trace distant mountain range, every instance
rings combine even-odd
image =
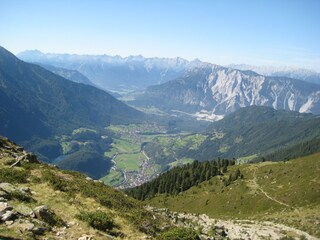
[[[28,62],[44,64],[50,65],[61,68],[61,67],[78,71],[88,78],[96,85],[106,90],[113,90],[121,92],[143,89],[148,86],[163,83],[183,75],[186,71],[195,67],[203,66],[208,64],[198,60],[190,61],[180,58],[145,58],[141,56],[131,56],[123,58],[119,56],[97,55],[58,54],[45,54],[36,50],[27,50],[16,55],[21,59]]]
[[[43,53],[37,50],[27,50],[16,55],[24,61],[78,71],[90,80],[95,85],[106,90],[124,93],[135,90],[140,90],[153,85],[161,84],[166,82],[183,76],[192,69],[202,67],[212,67],[216,65],[204,62],[197,60],[189,61],[182,58],[160,58],[156,57],[152,58],[144,58],[142,55],[125,57],[104,55],[88,55],[66,54]],[[320,84],[320,73],[305,69],[288,67],[276,67],[264,66],[260,67],[242,64],[233,64],[226,67],[241,70],[250,70],[266,76],[283,77],[298,79],[313,83]],[[66,74],[64,77],[68,78]]]
[[[320,84],[320,73],[307,69],[291,67],[282,66],[255,66],[244,64],[231,64],[226,67],[228,67],[241,70],[250,70],[258,73],[262,75],[269,76],[286,77],[303,80],[307,82],[318,84]]]
[[[195,68],[191,70],[184,76],[168,82],[159,85],[148,87],[145,91],[135,94],[129,103],[141,107],[155,107],[168,112],[174,110],[195,114],[201,112],[207,112],[212,115],[223,115],[231,113],[242,107],[254,105],[263,106],[269,106],[274,108],[302,112],[320,113],[320,85],[310,83],[300,80],[284,77],[267,77],[251,71],[242,71],[215,65],[208,67]]]

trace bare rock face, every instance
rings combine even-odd
[[[152,105],[163,110],[177,110],[198,115],[197,113],[206,112],[218,116],[222,116],[233,112],[243,107],[252,106],[265,106],[272,107],[279,110],[281,109],[293,111],[298,111],[302,113],[309,113],[320,114],[320,85],[308,83],[300,80],[283,77],[268,77],[248,71],[241,71],[234,69],[212,65],[214,66],[204,68],[194,69],[184,76],[166,83],[149,87],[142,93],[136,96],[131,104],[138,106],[145,106]]]

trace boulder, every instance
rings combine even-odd
[[[31,194],[31,189],[28,187],[23,187],[19,189],[19,190],[28,194]]]
[[[32,230],[33,233],[37,235],[43,235],[47,229],[46,227],[39,226],[35,226]]]
[[[93,181],[93,179],[89,177],[84,178],[88,181]]]
[[[16,207],[15,208],[16,211],[21,215],[26,217],[31,216],[31,217],[35,217],[35,215],[32,209],[22,204],[21,204]]]
[[[0,190],[0,198],[6,199],[9,195],[8,194],[8,193],[2,190]]]
[[[41,206],[36,207],[33,211],[36,217],[37,218],[49,224],[50,225],[54,225],[56,222],[55,215],[56,214],[47,207],[49,206],[43,205]]]
[[[8,220],[10,221],[5,221],[5,224],[7,225],[11,225],[15,222],[12,220]]]
[[[92,236],[83,236],[79,238],[77,239],[79,240],[92,240]]]
[[[9,210],[7,211],[6,212],[2,214],[0,212],[0,217],[2,221],[6,222],[7,221],[13,220],[17,217],[17,213],[14,211]]]
[[[13,209],[12,205],[11,207],[7,202],[0,202],[0,215],[1,213],[5,213],[5,212]]]
[[[8,194],[12,193],[13,192],[18,191],[18,189],[13,185],[9,183],[0,183],[0,190],[6,192]]]
[[[7,194],[5,198],[10,198],[11,195],[19,196],[19,199],[31,199],[30,194],[27,192],[20,189],[9,183],[0,183],[0,191],[5,193]],[[28,188],[24,188],[22,189],[26,189]]]
[[[34,226],[31,231],[33,231],[31,232],[37,235],[41,235],[45,233],[45,231],[52,229],[47,225],[48,224],[44,222],[36,219],[32,219],[32,224],[34,224]]]
[[[33,223],[27,222],[25,223],[19,224],[19,228],[21,232],[28,232],[32,231],[35,226]]]

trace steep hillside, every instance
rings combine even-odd
[[[320,133],[320,119],[318,116],[309,114],[301,114],[296,112],[284,111],[278,111],[271,108],[252,106],[253,107],[243,108],[236,112],[231,114],[222,120],[212,124],[211,130],[212,132],[199,148],[195,154],[199,153],[199,159],[208,159],[208,157],[216,155],[222,157],[243,157],[255,155],[260,155],[265,152],[274,150],[296,144],[302,141],[317,137]],[[224,135],[220,137],[216,137],[218,132]]]
[[[276,224],[282,224],[305,231],[314,236],[320,237],[319,225],[320,203],[320,190],[319,186],[320,182],[319,174],[320,166],[320,153],[282,163],[266,162],[255,164],[247,164],[228,167],[228,171],[222,176],[216,176],[193,187],[177,195],[161,194],[145,202],[151,205],[160,208],[168,208],[173,211],[182,212],[189,212],[197,214],[205,214],[212,218],[220,218],[225,219],[224,226],[228,226],[234,230],[229,231],[229,235],[237,229],[249,229],[259,222],[269,221],[269,226]],[[242,173],[243,177],[237,178],[233,177],[238,170]],[[290,237],[299,237],[292,230]],[[259,236],[264,231],[261,229],[255,233]],[[285,227],[281,226],[280,231],[286,232]],[[272,239],[279,239],[279,237],[272,237]],[[176,214],[177,220],[181,218]],[[246,222],[243,219],[250,220]]]
[[[85,76],[78,71],[76,70],[72,70],[60,67],[55,67],[51,65],[45,64],[36,63],[36,65],[38,65],[64,78],[77,83],[82,83],[88,85],[90,85],[98,88],[99,87],[92,82]],[[121,95],[114,92],[112,92],[108,91],[104,90],[111,95],[116,98],[120,97]]]
[[[305,156],[310,155],[317,152],[320,152],[320,137],[316,137],[309,140],[306,140],[290,146],[284,147],[281,148],[275,151],[263,154],[263,155],[258,158],[254,159],[254,161],[266,161],[264,160],[273,161],[285,161],[287,160]]]
[[[121,92],[136,90],[145,88],[145,87],[161,83],[171,80],[184,74],[186,70],[196,66],[206,65],[207,64],[196,60],[190,62],[181,58],[145,58],[141,56],[131,56],[123,58],[119,56],[97,55],[56,54],[45,54],[37,50],[33,51],[25,51],[16,55],[21,59],[28,62],[34,62],[44,64],[48,64],[57,67],[61,67],[79,71],[97,85],[106,90],[115,90]]]
[[[169,221],[157,214],[146,211],[141,203],[127,196],[121,192],[104,185],[85,176],[75,172],[59,170],[55,167],[40,163],[34,155],[26,152],[20,147],[11,142],[7,138],[0,137],[0,239],[81,239],[115,239],[142,239],[148,236],[152,238],[171,227]]]
[[[315,84],[307,83],[303,81],[284,77],[266,77],[250,71],[242,71],[214,65],[208,67],[198,68],[191,70],[184,76],[160,85],[149,87],[143,92],[134,94],[134,99],[128,100],[129,104],[145,107],[155,107],[168,112],[175,110],[194,114],[202,112],[206,112],[210,115],[224,115],[233,112],[242,107],[254,105],[269,106],[278,109],[290,110],[294,111],[320,113],[320,86]]]
[[[63,135],[69,135],[72,131],[81,127],[88,127],[96,129],[102,128],[107,126],[111,123],[127,123],[141,121],[145,115],[140,112],[131,108],[116,99],[107,93],[94,87],[76,83],[67,80],[39,66],[23,62],[7,51],[3,48],[0,48],[0,116],[2,123],[0,127],[0,133],[9,137],[15,141],[22,143],[30,149],[35,146],[34,141],[39,146],[38,139],[47,139],[51,142],[50,146],[59,145],[55,137]],[[51,153],[42,153],[47,158],[52,158]],[[59,156],[59,149],[55,148],[52,150],[56,152],[55,157]]]
[[[50,65],[42,64],[37,64],[44,68],[64,78],[77,83],[81,83],[94,86],[94,84],[85,76],[79,72],[75,70],[71,70],[64,68],[55,67]]]
[[[317,173],[319,169],[319,154],[285,163],[265,163],[229,167],[217,176],[200,182],[188,190],[177,195],[156,196],[147,202],[139,202],[119,191],[106,186],[79,173],[62,170],[46,164],[40,163],[34,155],[27,152],[7,139],[0,136],[0,239],[36,239],[156,239],[161,240],[184,239],[238,239],[242,238],[303,239],[317,239],[310,235],[318,236],[320,233],[317,227],[319,219],[319,177]],[[146,203],[161,207],[168,207],[172,210],[184,211],[184,213],[172,212],[167,209],[145,206]],[[198,168],[192,167],[188,169],[184,166],[184,171]],[[236,178],[237,172],[241,169],[240,177]],[[178,173],[179,167],[172,171]]]

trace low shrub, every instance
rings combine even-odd
[[[29,195],[20,191],[14,191],[10,193],[10,197],[17,200],[25,202],[34,202],[35,200]]]
[[[194,230],[187,228],[173,228],[159,235],[157,239],[160,240],[200,240],[199,236],[198,235]]]
[[[43,177],[43,180],[49,182],[49,186],[50,184],[52,186],[54,190],[57,190],[65,192],[68,190],[68,185],[65,179],[60,178],[62,177],[57,176],[53,173],[51,171],[47,170],[42,173]]]
[[[27,179],[28,178],[30,174],[29,171],[21,169],[11,168],[1,168],[0,171],[0,182],[17,183],[26,183],[28,182]]]
[[[80,212],[80,214],[76,215],[76,218],[87,223],[90,226],[96,229],[106,232],[111,230],[116,226],[113,220],[109,215],[104,212],[100,211],[95,211],[97,212]]]

